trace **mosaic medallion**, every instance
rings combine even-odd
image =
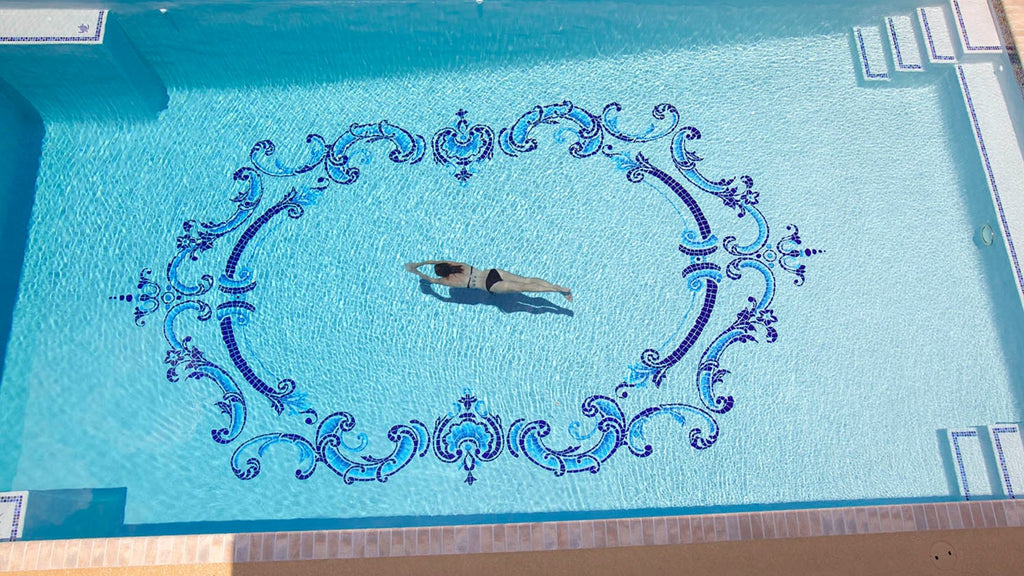
[[[821,251],[806,247],[796,226],[788,225],[776,237],[758,208],[758,194],[749,175],[713,181],[697,168],[702,158],[689,148],[702,137],[695,127],[681,126],[678,110],[668,103],[655,106],[648,130],[632,134],[619,128],[620,105],[611,103],[598,115],[567,102],[533,107],[501,129],[470,122],[468,111],[458,110],[453,124],[437,130],[430,141],[433,163],[424,161],[428,139],[385,121],[353,125],[331,142],[317,133],[305,137],[305,154],[298,160],[281,158],[274,143],[261,140],[250,149],[250,162],[233,173],[240,190],[230,199],[234,210],[224,221],[188,220],[183,225],[170,259],[161,270],[142,269],[134,291],[111,298],[133,304],[135,325],[159,324],[166,340],[166,379],[172,383],[187,379],[205,382],[219,390],[220,422],[210,431],[212,441],[232,447],[230,466],[239,480],[258,477],[267,447],[284,442],[297,450],[296,478],[305,480],[324,467],[348,482],[382,481],[428,457],[458,467],[468,484],[484,479],[486,464],[506,456],[558,476],[579,472],[597,473],[616,454],[645,458],[655,450],[644,434],[645,425],[655,419],[670,419],[683,429],[692,449],[707,450],[718,441],[720,421],[737,400],[717,391],[729,371],[723,361],[725,351],[738,344],[775,341],[778,336],[772,302],[781,276],[798,286],[805,281],[804,259]],[[236,338],[256,310],[250,296],[260,289],[253,272],[240,265],[250,244],[271,230],[266,224],[281,219],[301,220],[306,211],[316,209],[316,198],[331,186],[350,186],[359,181],[371,149],[384,147],[389,162],[425,170],[447,170],[464,185],[472,186],[471,177],[493,162],[509,161],[526,154],[543,154],[537,136],[555,129],[557,142],[568,141],[568,153],[592,169],[618,169],[629,184],[645,182],[677,196],[695,227],[684,231],[679,244],[681,279],[698,300],[698,314],[684,320],[680,338],[665,355],[654,349],[639,350],[627,378],[587,397],[580,406],[581,421],[569,425],[573,445],[556,445],[549,438],[553,426],[544,419],[507,417],[490,412],[485,401],[466,389],[447,412],[440,406],[424,406],[425,415],[442,415],[393,424],[385,433],[391,449],[387,454],[368,454],[367,432],[357,431],[358,413],[316,410],[294,379],[267,380],[257,359]],[[689,376],[695,387],[694,402],[653,404],[629,413],[620,402],[638,387],[660,387],[667,375],[688,355],[699,355],[696,373]],[[719,325],[711,325],[720,287],[750,274],[763,280],[763,288]],[[250,409],[301,415],[309,432],[245,433]],[[740,232],[714,232],[701,204],[718,203],[735,213]],[[264,198],[265,178],[292,180],[296,183],[282,198]],[[216,322],[220,340],[198,343],[189,330],[197,323]],[[667,145],[673,166],[657,167],[641,149]],[[212,261],[207,252],[220,243],[232,246],[226,261]],[[204,351],[216,347],[226,350],[230,365],[213,362]],[[715,335],[704,349],[693,349],[704,333]]]

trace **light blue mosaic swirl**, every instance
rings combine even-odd
[[[318,133],[306,136],[304,153],[298,159],[281,158],[273,141],[259,141],[250,149],[250,164],[233,173],[240,190],[230,198],[234,210],[224,220],[187,220],[176,240],[176,251],[158,278],[150,268],[141,271],[135,292],[118,297],[135,305],[134,321],[140,327],[162,313],[168,382],[189,379],[213,383],[221,393],[216,405],[224,421],[210,432],[215,443],[236,445],[229,462],[236,477],[245,481],[258,476],[269,446],[289,444],[298,456],[295,478],[308,479],[322,465],[348,482],[383,481],[427,455],[460,468],[471,485],[481,467],[505,454],[556,474],[602,471],[602,464],[619,452],[645,458],[655,450],[644,429],[654,419],[667,419],[683,429],[692,448],[706,450],[719,439],[721,416],[733,409],[735,398],[716,392],[730,371],[722,364],[725,351],[738,343],[775,342],[777,319],[771,307],[780,271],[802,285],[807,270],[801,260],[822,251],[804,247],[796,225],[785,226],[786,235],[773,242],[770,226],[760,211],[752,177],[709,180],[697,168],[702,158],[687,146],[702,137],[696,127],[680,126],[680,112],[671,104],[660,104],[652,110],[653,121],[646,130],[632,134],[619,128],[620,104],[610,103],[597,115],[566,101],[533,107],[501,130],[469,122],[467,110],[458,110],[453,125],[439,129],[430,139],[433,164],[424,161],[428,139],[386,121],[353,125],[331,143]],[[309,400],[316,391],[304,390],[292,379],[264,380],[258,373],[259,360],[238,338],[257,308],[246,297],[259,289],[256,273],[239,265],[246,250],[276,217],[300,220],[329,186],[355,184],[374,149],[385,145],[390,163],[442,167],[467,186],[472,175],[495,160],[495,147],[508,159],[540,152],[535,130],[554,126],[556,142],[566,142],[572,158],[608,157],[629,182],[656,181],[679,197],[696,229],[683,231],[678,248],[683,259],[681,280],[695,296],[697,315],[688,315],[670,351],[641,350],[627,377],[607,393],[588,396],[579,407],[583,419],[568,426],[574,445],[552,445],[552,425],[545,419],[516,417],[507,424],[469,390],[428,427],[429,418],[393,424],[387,432],[390,453],[367,454],[367,435],[356,432],[357,414],[333,410],[322,418]],[[708,329],[722,283],[736,281],[748,274],[763,280],[763,290],[752,296],[701,352],[694,380],[696,403],[659,403],[628,413],[620,402],[636,387],[658,386]],[[278,414],[300,414],[314,433],[277,432],[245,438],[248,411],[255,409],[253,392]],[[714,199],[736,214],[742,232],[715,234],[699,202]],[[653,164],[643,152],[618,150],[620,144],[640,147],[654,143],[666,144],[681,180]],[[221,342],[195,342],[188,326],[213,321],[220,327]],[[290,191],[272,203],[263,196],[265,178],[293,180]],[[234,242],[226,263],[209,262],[203,255],[220,242]],[[224,345],[232,366],[216,364],[202,350]],[[425,413],[437,412],[438,407],[423,406]]]

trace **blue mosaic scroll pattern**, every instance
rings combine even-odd
[[[455,168],[454,177],[464,184],[473,175],[469,169],[470,165],[491,159],[493,155],[494,143],[494,131],[486,125],[475,125],[470,127],[466,119],[467,111],[460,109],[457,113],[458,119],[453,127],[443,128],[436,133],[432,140],[433,157],[436,163]]]
[[[431,140],[433,165],[445,168],[465,186],[482,164],[495,161],[495,147],[508,159],[540,151],[539,135],[546,131],[576,159],[622,171],[627,182],[670,191],[685,208],[695,228],[681,232],[679,278],[700,302],[699,313],[683,320],[686,330],[679,341],[642,351],[612,395],[593,393],[580,404],[581,420],[568,424],[572,445],[555,445],[551,432],[556,426],[544,418],[517,417],[507,422],[467,388],[448,413],[435,418],[432,429],[416,418],[392,426],[385,434],[390,447],[384,454],[368,454],[369,435],[356,431],[357,415],[336,410],[321,418],[308,400],[313,393],[289,377],[270,383],[256,372],[253,355],[238,338],[259,312],[248,296],[259,289],[256,273],[242,265],[246,251],[260,235],[269,233],[268,222],[286,218],[298,222],[332,184],[353,185],[361,178],[360,166],[372,160],[372,150],[386,145],[391,163],[417,165],[426,153],[426,138],[386,121],[353,125],[332,143],[316,133],[308,135],[299,159],[283,159],[272,141],[257,142],[249,152],[250,164],[234,172],[237,191],[230,197],[234,209],[224,220],[186,220],[162,279],[143,269],[133,293],[110,298],[135,304],[134,323],[144,327],[149,317],[163,313],[168,382],[190,379],[215,383],[221,395],[216,405],[227,422],[211,432],[216,443],[236,445],[229,462],[236,477],[245,481],[259,476],[270,446],[290,445],[296,458],[295,477],[304,480],[324,466],[347,482],[384,481],[426,455],[459,468],[471,486],[484,466],[505,454],[558,476],[580,472],[599,473],[606,461],[619,452],[647,458],[655,450],[644,429],[650,421],[666,419],[681,427],[693,449],[706,450],[720,438],[719,420],[738,400],[720,391],[729,372],[723,364],[723,353],[735,344],[777,340],[776,317],[771,307],[780,271],[792,276],[794,285],[803,285],[807,269],[801,260],[823,251],[805,247],[795,224],[785,227],[787,234],[773,243],[769,225],[758,207],[759,195],[750,176],[711,180],[699,171],[700,156],[688,148],[702,137],[696,127],[680,126],[679,110],[667,103],[653,107],[649,126],[635,132],[620,125],[621,104],[611,102],[597,115],[568,101],[535,106],[498,131],[484,124],[469,125],[466,110],[458,110],[454,125],[437,130]],[[703,334],[716,334],[700,353],[690,402],[669,401],[628,410],[621,401],[639,387],[661,388],[674,368],[691,353]],[[296,413],[309,428],[244,437],[251,392],[265,399],[278,416]],[[762,282],[743,308],[728,315],[717,332],[711,332],[720,289],[748,274]],[[232,366],[217,365],[194,341],[189,327],[216,318],[222,343],[204,343],[204,347],[223,345]],[[736,216],[740,231],[716,235],[705,212],[717,203]],[[230,236],[235,238],[220,274],[211,270],[203,255]],[[640,148],[656,141],[665,144],[676,174],[660,169]],[[267,178],[287,179],[292,189],[273,204],[266,205],[263,184]],[[686,397],[685,389],[676,389],[672,395]]]
[[[433,452],[438,459],[447,463],[460,463],[467,474],[465,482],[472,485],[476,480],[472,473],[478,462],[487,462],[495,460],[503,450],[503,428],[499,416],[490,414],[481,402],[467,389],[456,405],[456,410],[436,420],[433,435]]]

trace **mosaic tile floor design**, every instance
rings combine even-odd
[[[579,410],[588,424],[570,430],[578,445],[552,447],[547,440],[552,424],[494,414],[468,388],[446,415],[396,423],[386,432],[393,449],[383,456],[365,453],[365,436],[356,433],[357,414],[314,407],[315,390],[303,390],[292,378],[268,383],[236,340],[257,308],[245,297],[259,289],[255,272],[244,266],[247,249],[275,217],[300,220],[333,185],[351,185],[361,178],[360,167],[375,145],[389,144],[388,159],[395,165],[426,166],[427,139],[386,121],[353,125],[331,143],[318,133],[305,137],[306,155],[298,160],[281,158],[273,141],[259,141],[249,150],[251,163],[233,173],[240,190],[232,197],[235,212],[224,221],[187,220],[176,240],[176,252],[160,273],[143,269],[135,291],[110,298],[134,304],[134,321],[139,327],[158,317],[168,346],[165,358],[168,381],[203,380],[220,388],[224,425],[210,430],[214,442],[236,446],[229,462],[236,477],[245,481],[260,475],[262,457],[270,446],[283,443],[293,446],[299,455],[295,476],[304,480],[324,466],[347,482],[384,481],[426,455],[461,468],[469,485],[477,481],[481,466],[506,454],[559,476],[581,472],[597,473],[616,452],[646,458],[654,449],[643,428],[654,419],[670,419],[683,428],[693,449],[708,450],[719,438],[720,418],[733,408],[734,398],[715,391],[729,373],[721,358],[727,349],[738,344],[777,339],[772,301],[782,273],[795,286],[803,285],[806,269],[802,261],[823,251],[805,246],[796,225],[787,225],[775,236],[758,207],[759,195],[750,176],[711,180],[697,168],[702,157],[687,147],[701,138],[699,129],[679,125],[679,113],[671,103],[655,106],[648,130],[634,134],[619,128],[620,104],[610,103],[598,115],[567,102],[535,106],[498,131],[486,124],[471,124],[467,110],[458,110],[451,126],[440,128],[429,141],[432,161],[466,186],[472,186],[472,175],[493,162],[541,152],[536,137],[540,129],[557,128],[556,142],[570,141],[567,152],[576,159],[605,155],[630,183],[652,182],[671,191],[684,204],[695,229],[684,230],[678,249],[683,259],[682,281],[703,300],[674,349],[663,356],[656,349],[641,350],[626,380],[584,400]],[[660,386],[667,373],[688,353],[707,329],[718,334],[701,354],[695,380],[698,403],[658,403],[628,414],[617,402],[637,387]],[[750,298],[726,326],[709,326],[720,284],[740,279],[748,273],[763,279],[763,292]],[[311,433],[278,432],[245,438],[246,421],[254,393],[278,414],[301,413]],[[705,212],[708,199],[735,213],[738,230],[713,231]],[[223,343],[196,342],[185,319],[205,323],[216,317]],[[654,165],[640,148],[653,144],[667,145],[678,177]],[[291,191],[268,206],[263,196],[264,178],[288,179]],[[235,242],[222,269],[202,257],[216,242]],[[209,360],[203,349],[222,345],[228,350],[233,366],[223,366]],[[426,413],[437,413],[437,407],[424,407]]]

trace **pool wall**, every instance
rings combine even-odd
[[[40,115],[31,105],[7,84],[0,80],[0,126],[5,127],[0,133],[0,374],[3,374],[7,346],[12,326],[13,315],[24,258],[28,224],[34,199],[35,186],[39,165],[44,128]],[[0,421],[6,426],[20,425],[24,408],[24,395],[12,396],[0,410]],[[17,462],[20,455],[20,435],[11,435],[13,440],[0,450],[0,470],[9,470]],[[0,484],[0,489],[8,487]]]
[[[168,105],[168,92],[160,76],[134,45],[115,16],[103,11],[95,11],[100,14],[96,28],[102,30],[102,44],[81,43],[47,44],[47,37],[38,38],[39,43],[9,43],[10,38],[0,38],[0,76],[32,104],[47,123],[60,119],[66,121],[144,121],[153,119]]]
[[[38,171],[44,127],[41,117],[31,105],[8,85],[0,81],[0,125],[5,126],[0,136],[0,203],[2,218],[0,225],[0,349],[5,351],[12,323],[12,314],[25,251],[28,223],[34,199],[35,183]],[[0,355],[0,373],[2,373],[4,358]]]

